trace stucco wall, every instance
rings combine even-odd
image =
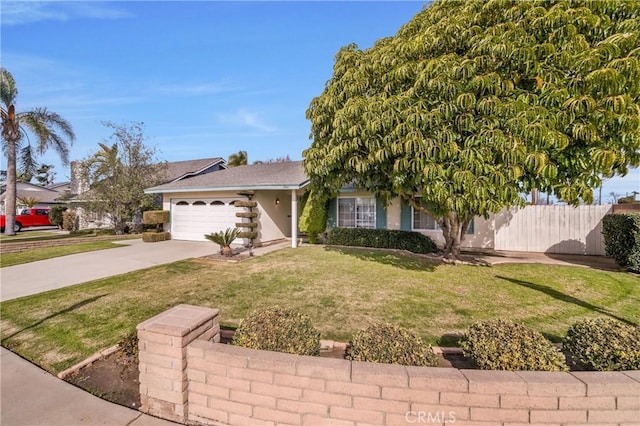
[[[140,384],[142,411],[184,423],[247,425],[262,424],[315,425],[386,425],[445,424],[490,426],[542,424],[571,425],[637,425],[640,421],[640,371],[618,372],[515,372],[416,367],[369,363],[259,351],[215,343],[218,338],[218,310],[180,305],[137,326],[140,343]]]
[[[469,248],[494,248],[495,234],[494,224],[492,219],[486,220],[481,217],[474,217],[474,230],[473,234],[466,234],[462,246]],[[390,229],[402,229],[402,206],[399,198],[393,200],[387,210],[387,227]],[[413,217],[409,218],[411,230],[429,236],[439,247],[443,247],[445,242],[441,230],[428,230],[412,229]]]

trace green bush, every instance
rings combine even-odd
[[[579,368],[601,371],[640,370],[640,327],[628,325],[610,318],[583,319],[570,327],[563,342],[563,347],[569,354],[574,364]]]
[[[255,349],[282,352],[301,355],[318,355],[320,346],[320,332],[314,328],[309,317],[293,309],[276,306],[253,311],[242,321],[236,330],[233,339],[233,344],[239,346]]]
[[[49,221],[60,228],[62,228],[63,222],[63,212],[69,208],[64,205],[55,205],[50,208],[49,214]]]
[[[519,371],[521,370],[558,371],[568,370],[563,354],[548,340],[542,334],[523,325],[500,320],[475,322],[466,332],[461,342],[461,346],[466,357],[474,361],[478,367],[482,369]]]
[[[329,234],[328,244],[333,245],[355,246],[364,247],[384,248],[406,250],[415,253],[427,254],[436,252],[438,250],[436,244],[429,237],[417,232],[396,230],[356,228],[341,228],[337,227],[332,229]]]
[[[170,240],[170,233],[168,232],[143,232],[142,234],[142,238],[143,242],[158,242]]]
[[[162,210],[152,210],[148,211],[143,211],[143,224],[148,225],[161,225],[169,222],[170,218],[170,212]]]
[[[636,213],[617,213],[608,215],[603,218],[603,233],[605,244],[606,254],[614,258],[618,265],[630,271],[640,272],[640,214]]]
[[[430,346],[424,343],[420,337],[408,330],[389,324],[375,324],[355,334],[347,347],[345,358],[350,360],[359,361],[417,366],[437,366],[438,358],[432,351]]]

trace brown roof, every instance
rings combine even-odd
[[[194,176],[210,167],[220,163],[224,163],[223,159],[219,157],[209,158],[202,159],[171,162],[167,162],[166,182],[172,182],[192,175]]]
[[[284,162],[239,166],[194,177],[189,179],[172,182],[147,189],[145,193],[187,192],[225,190],[274,189],[298,189],[303,187],[310,181],[305,172],[301,161],[294,162]]]
[[[50,204],[58,202],[58,198],[62,197],[64,194],[55,190],[45,188],[45,187],[23,182],[16,182],[17,192],[17,198],[36,198],[40,204]],[[4,192],[4,185],[3,187],[3,191],[0,197],[0,201],[4,202],[6,196],[6,192]]]

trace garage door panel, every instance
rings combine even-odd
[[[236,199],[211,198],[213,199],[199,199],[195,200],[185,199],[181,199],[171,200],[172,212],[171,233],[173,239],[185,240],[206,241],[204,235],[214,232],[223,231],[229,228],[234,228],[237,221],[235,213],[242,210],[228,204],[236,200]],[[195,201],[207,203],[204,205],[193,205]],[[179,205],[178,202],[184,202],[188,202],[188,205]],[[235,243],[240,243],[242,240],[236,240]]]

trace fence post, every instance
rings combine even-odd
[[[220,341],[220,329],[218,317],[219,310],[183,304],[174,307],[142,323],[137,326],[139,345],[139,374],[141,405],[141,411],[159,417],[174,421],[185,422],[188,418],[188,389],[186,353],[186,346],[195,340],[205,340]]]

